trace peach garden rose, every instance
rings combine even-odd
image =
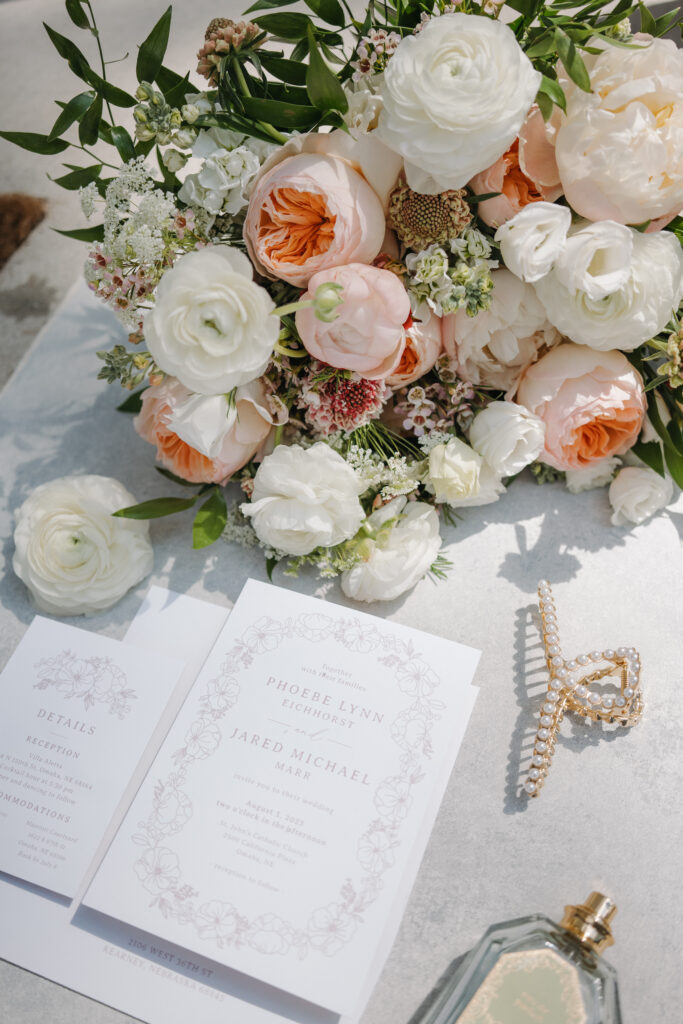
[[[539,459],[559,470],[578,469],[595,461],[624,453],[636,442],[642,428],[646,407],[642,378],[621,352],[614,350],[602,352],[572,343],[564,343],[553,349],[524,372],[515,399],[542,420],[546,428],[545,445]]]

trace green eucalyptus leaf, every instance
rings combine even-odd
[[[320,18],[329,24],[335,25],[343,28],[346,22],[344,12],[338,0],[305,0],[306,5]]]
[[[274,100],[245,97],[243,102],[245,111],[248,116],[273,125],[277,128],[291,129],[298,128],[312,128],[319,122],[323,112],[312,107],[306,107]]]
[[[193,488],[198,484],[187,481],[173,473],[169,470],[163,467],[155,466],[156,471],[167,479],[181,486]],[[141,395],[141,391],[136,394]]]
[[[198,496],[190,498],[166,497],[149,500],[136,505],[123,508],[112,513],[115,517],[128,518],[138,520],[146,520],[168,516],[188,509],[194,506]]]
[[[98,95],[93,101],[79,123],[79,128],[78,133],[81,144],[85,146],[95,144],[99,136],[99,129],[102,113],[102,97]]]
[[[271,557],[266,560],[266,570],[269,582],[273,582],[272,581],[273,572],[277,565],[279,560],[275,557]]]
[[[298,12],[270,14],[258,15],[253,19],[261,28],[277,38],[292,42],[297,42],[306,37],[308,26],[313,24],[308,16]]]
[[[82,6],[82,0],[65,0],[65,5],[67,13],[74,24],[81,29],[90,29],[91,27],[87,15]]]
[[[683,488],[683,455],[679,454],[674,448],[665,446],[664,453],[665,462],[671,476],[679,488]]]
[[[70,40],[43,23],[45,29],[48,35],[60,56],[67,61],[72,71],[79,77],[87,81],[87,75],[90,69],[88,61],[76,45]]]
[[[136,65],[136,74],[138,82],[146,81],[153,82],[159,73],[167,47],[169,37],[172,13],[172,7],[169,6],[141,45],[139,49]]]
[[[94,87],[102,98],[109,103],[119,107],[128,108],[135,106],[137,101],[133,96],[104,79],[93,70],[89,69],[86,76],[86,80]]]
[[[165,92],[165,98],[168,104],[172,107],[181,107],[185,102],[185,96],[196,91],[194,87],[189,82],[189,71],[184,78],[180,78],[172,88]]]
[[[84,92],[77,95],[64,106],[55,123],[48,137],[49,141],[57,138],[82,116],[91,104],[95,95],[91,92]]]
[[[343,89],[336,75],[332,72],[323,59],[317,46],[312,25],[309,25],[307,33],[310,52],[310,58],[306,76],[306,90],[313,106],[321,110],[337,110],[345,113],[348,108],[348,101]]]
[[[555,31],[555,42],[560,59],[569,77],[585,92],[591,92],[590,78],[584,62],[577,50],[574,42],[559,26]]]
[[[656,22],[654,17],[645,5],[640,1],[638,5],[640,16],[641,28],[641,32],[655,35],[657,30]]]
[[[180,84],[187,81],[188,76],[183,77],[174,71],[162,65],[155,77],[156,83],[165,97],[175,88]],[[196,93],[200,91],[197,87],[188,82],[185,91],[188,93]]]
[[[51,155],[59,153],[65,150],[69,144],[65,141],[61,139],[54,139],[50,140],[48,136],[35,133],[4,131],[0,131],[0,136],[10,142],[28,151],[44,155]]]
[[[80,229],[67,230],[53,229],[59,234],[79,241],[90,242],[101,242],[104,238],[104,225],[98,225],[92,227]]]
[[[257,0],[257,2],[253,4],[244,12],[245,15],[254,12],[265,10],[271,10],[286,6],[292,6],[297,0]]]
[[[145,387],[137,391],[130,394],[121,404],[116,407],[117,411],[134,414],[139,413],[142,407],[142,397],[147,388]]]
[[[57,185],[68,190],[75,190],[85,186],[98,179],[102,169],[102,164],[96,164],[89,167],[75,169],[69,173],[58,178],[50,179]]]
[[[214,490],[208,499],[202,505],[196,514],[193,524],[193,549],[200,549],[208,546],[220,538],[227,521],[227,508],[224,496],[220,490]]]
[[[665,476],[662,448],[658,441],[654,441],[646,442],[639,441],[632,447],[631,451],[647,465],[660,475]]]
[[[128,131],[122,126],[111,126],[111,136],[115,146],[124,163],[134,160],[136,155],[135,146]]]
[[[558,81],[543,75],[540,87],[538,92],[551,99],[552,103],[556,105],[566,112],[566,98],[563,90]]]
[[[275,77],[288,84],[301,86],[305,85],[306,77],[306,66],[302,63],[287,59],[274,57],[264,52],[259,55],[263,67]]]

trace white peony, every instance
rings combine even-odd
[[[515,388],[523,370],[560,341],[560,335],[550,323],[533,286],[525,283],[509,271],[502,269],[491,272],[494,286],[490,308],[471,318],[463,309],[443,319],[444,348],[456,361],[461,375],[473,384],[509,391]]]
[[[464,498],[475,496],[479,490],[479,476],[482,459],[471,447],[456,437],[451,437],[448,442],[435,445],[429,452],[427,468],[427,488],[435,497],[437,503],[446,503],[450,505]]]
[[[534,282],[547,274],[563,250],[571,224],[571,212],[567,207],[548,202],[539,202],[528,204],[496,231],[495,239],[499,244],[504,263],[516,276],[527,282]]]
[[[545,426],[542,420],[524,407],[508,401],[499,401],[491,403],[475,416],[470,429],[469,440],[475,450],[500,477],[514,476],[537,458],[544,447]]]
[[[135,503],[135,499],[121,483],[106,476],[86,475],[60,478],[37,487],[16,513],[14,571],[29,589],[36,605],[41,611],[55,615],[74,615],[89,614],[109,608],[152,570],[153,558],[148,522],[114,517],[111,513]]]
[[[683,209],[683,53],[672,40],[639,38],[632,41],[637,49],[618,48],[598,40],[591,40],[591,46],[605,47],[599,55],[584,54],[593,90],[586,93],[571,82],[562,80],[567,102],[567,117],[561,116],[555,152],[563,188],[568,202],[581,215],[595,221],[609,219],[628,224],[641,224],[649,220],[672,216]]]
[[[176,377],[189,389],[200,394],[211,395],[225,393],[260,376],[266,369],[279,333],[279,319],[270,315],[275,306],[267,291],[252,281],[253,270],[248,258],[237,250],[227,246],[217,245],[192,252],[180,258],[173,268],[164,274],[157,288],[155,305],[145,318],[144,331],[149,350],[157,364],[163,371]]]
[[[262,462],[255,476],[251,502],[240,505],[242,513],[251,518],[253,527],[260,541],[283,553],[294,556],[308,554],[316,548],[334,546],[355,535],[364,517],[363,509],[358,498],[366,486],[343,458],[326,444],[320,442],[306,449],[297,445],[276,447]]]
[[[521,49],[512,31],[504,24],[483,16],[449,13],[429,21],[418,35],[405,36],[387,64],[381,91],[384,103],[376,133],[385,144],[405,158],[408,185],[417,192],[432,194],[465,186],[473,175],[491,166],[514,141],[538,91],[542,79]]]
[[[609,488],[609,499],[613,510],[612,521],[613,525],[620,526],[632,523],[636,524],[641,523],[671,502],[673,495],[673,485],[670,478],[661,476],[649,467],[627,467],[621,469]]]
[[[603,487],[610,483],[617,469],[621,464],[621,459],[617,456],[609,456],[603,459],[596,460],[578,468],[566,470],[566,487],[572,493],[579,493],[583,491]]]
[[[683,251],[676,237],[668,232],[644,234],[614,222],[606,221],[577,227],[570,235],[565,251],[548,275],[536,282],[535,287],[549,319],[559,331],[574,341],[601,351],[616,349],[631,351],[660,332],[664,328],[683,297]]]
[[[342,573],[341,584],[343,592],[349,597],[359,601],[393,600],[414,586],[425,574],[437,558],[441,545],[438,515],[432,506],[421,502],[406,503],[406,497],[398,497],[369,516],[368,523],[371,530],[378,528],[390,518],[400,516],[393,528],[377,542],[371,540],[367,560]]]

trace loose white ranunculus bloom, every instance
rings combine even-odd
[[[203,395],[223,394],[260,376],[266,369],[279,333],[279,319],[270,315],[275,306],[267,291],[252,281],[253,270],[248,258],[236,249],[219,245],[192,252],[180,258],[173,268],[164,274],[157,288],[155,305],[145,318],[144,331],[149,350],[158,366],[165,372],[178,378],[188,389]]]
[[[434,494],[437,502],[451,504],[464,498],[470,498],[479,492],[479,476],[482,459],[472,448],[458,438],[453,437],[446,443],[438,444],[431,448],[428,458],[427,479],[428,490]]]
[[[256,473],[251,502],[240,505],[242,513],[250,518],[259,540],[279,551],[292,556],[308,554],[318,546],[331,547],[354,536],[365,516],[358,497],[366,486],[343,458],[326,444],[320,442],[306,449],[296,445],[280,445],[264,459]]]
[[[421,502],[406,503],[406,497],[398,497],[369,516],[368,523],[371,528],[378,528],[391,517],[401,516],[386,536],[381,536],[378,542],[368,541],[368,558],[342,574],[341,582],[342,590],[347,596],[359,601],[393,600],[412,587],[425,575],[437,557],[441,546],[438,515],[432,506]]]
[[[571,212],[567,207],[547,202],[537,202],[528,204],[496,231],[495,239],[499,244],[504,263],[516,276],[527,282],[535,282],[548,273],[563,250],[571,224]]]
[[[566,470],[566,486],[571,493],[579,493],[583,491],[603,487],[610,483],[617,469],[621,464],[621,459],[617,456],[609,456],[604,459],[595,461],[575,469]]]
[[[673,485],[670,478],[661,476],[649,467],[634,467],[628,466],[621,469],[609,487],[609,499],[613,509],[612,524],[618,526],[641,523],[667,505],[673,498]]]
[[[498,476],[507,477],[518,473],[538,457],[544,446],[545,428],[543,421],[524,407],[509,401],[499,401],[490,404],[475,416],[470,429],[470,444]]]
[[[152,570],[153,555],[147,522],[114,517],[113,512],[136,503],[132,494],[119,482],[111,478],[93,475],[60,478],[37,487],[16,513],[14,571],[29,589],[36,605],[41,611],[55,615],[77,615],[94,613],[109,608]]]
[[[533,286],[522,281],[508,270],[502,269],[491,272],[494,286],[490,308],[470,318],[463,308],[443,319],[444,348],[457,362],[461,375],[473,384],[509,391],[515,388],[524,369],[550,348],[559,343],[560,335],[549,321]]]
[[[405,36],[387,64],[381,91],[384,104],[376,132],[385,144],[404,157],[408,185],[417,192],[432,194],[465,186],[473,175],[489,167],[513,143],[537,93],[542,78],[521,49],[512,31],[504,24],[483,16],[449,13],[429,21],[418,35]]]
[[[569,236],[565,254],[557,261],[548,275],[536,282],[535,289],[552,324],[571,340],[601,351],[613,350],[631,351],[660,332],[664,328],[683,297],[683,252],[676,236],[668,232],[643,234],[613,222],[604,222],[580,227]],[[630,234],[631,246],[627,245],[626,233]],[[613,284],[615,290],[606,292]]]
[[[567,115],[561,117],[555,152],[563,188],[568,202],[581,215],[595,221],[610,219],[629,224],[638,224],[675,214],[683,208],[683,53],[672,40],[637,38],[632,41],[637,49],[618,48],[597,39],[589,43],[604,50],[598,55],[584,54],[591,81],[591,92],[585,92],[561,75],[561,81],[567,100]]]

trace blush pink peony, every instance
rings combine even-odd
[[[148,388],[143,395],[141,412],[134,420],[135,430],[145,440],[156,445],[158,462],[176,475],[192,483],[224,483],[254,456],[266,440],[273,426],[274,418],[267,405],[265,388],[259,379],[237,389],[235,403],[229,409],[226,401],[225,423],[220,437],[212,439],[216,454],[210,457],[193,447],[181,438],[171,425],[180,408],[196,397],[175,378],[167,378],[162,384]],[[212,396],[208,401],[217,401],[221,396]]]
[[[329,282],[341,284],[343,288],[343,301],[337,308],[338,317],[329,323],[318,320],[312,308],[300,309],[296,315],[296,325],[306,350],[315,358],[334,367],[355,371],[365,378],[374,379],[386,377],[395,372],[401,360],[405,343],[404,325],[410,314],[409,296],[399,278],[390,271],[358,263],[352,263],[317,273],[310,279],[308,292],[301,298],[310,299],[319,285]]]
[[[476,195],[498,192],[502,194],[478,204],[478,212],[483,221],[492,227],[498,227],[509,220],[528,204],[542,201],[553,202],[563,194],[554,152],[553,129],[545,123],[538,107],[534,106],[527,116],[518,137],[506,152],[491,166],[473,177],[469,184]]]
[[[599,460],[626,452],[636,442],[642,427],[646,406],[642,378],[621,352],[614,350],[602,352],[572,343],[565,343],[553,349],[524,371],[515,400],[540,418],[546,426],[545,445],[539,459],[559,470],[578,469]]]

